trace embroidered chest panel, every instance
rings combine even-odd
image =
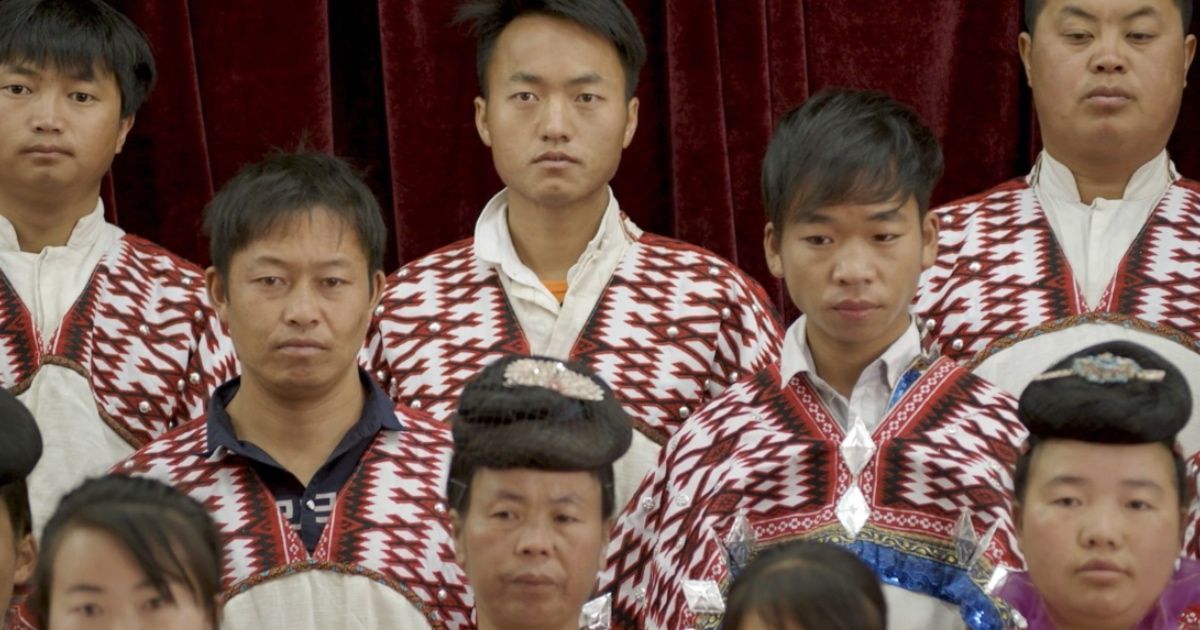
[[[456,562],[442,493],[452,444],[447,425],[418,412],[398,411],[404,430],[381,432],[341,491],[318,544],[310,557],[300,538],[280,512],[268,489],[239,457],[219,451],[208,459],[204,420],[197,421],[147,446],[118,468],[123,472],[152,476],[170,482],[205,504],[216,520],[225,546],[223,584],[227,598],[264,582],[299,571],[317,570],[362,576],[392,588],[419,609],[434,628],[471,628],[471,601],[463,574]]]
[[[585,362],[610,384],[645,434],[661,445],[689,415],[735,380],[777,360],[782,329],[761,288],[730,264],[704,250],[666,238],[646,234],[625,254],[574,346],[570,358]],[[528,354],[530,350],[495,271],[479,262],[468,239],[413,262],[392,275],[373,324],[366,351],[369,368],[399,403],[416,406],[442,419],[452,414],[462,386],[484,366],[507,353]]]
[[[967,201],[937,210],[942,221],[937,264],[924,275],[916,309],[927,319],[926,325],[942,341],[942,349],[947,355],[965,360],[989,349],[990,345],[1011,343],[1031,329],[1056,329],[1091,322],[1109,322],[1142,328],[1194,348],[1200,333],[1200,212],[1200,184],[1184,180],[1170,187],[1125,255],[1098,306],[1089,309],[1033,189],[1022,181],[1014,181]]]
[[[686,579],[727,580],[728,574],[718,551],[738,512],[744,509],[760,546],[800,538],[883,549],[937,564],[957,564],[954,536],[957,523],[965,510],[979,539],[986,540],[983,565],[1019,566],[1009,513],[1012,466],[1025,433],[1015,416],[1015,401],[946,359],[935,362],[910,388],[871,435],[873,448],[855,477],[845,433],[803,376],[783,388],[774,367],[730,388],[673,439],[655,473],[647,479],[617,524],[603,584],[615,585],[616,605],[624,627],[667,627],[685,618],[679,583]],[[852,536],[841,523],[839,505],[855,485],[863,492],[869,514],[861,531]],[[875,570],[886,573],[897,568],[881,560]]]
[[[77,372],[91,384],[102,419],[135,448],[181,423],[201,415],[211,389],[238,373],[232,347],[206,301],[203,275],[197,267],[138,237],[125,236],[114,250],[104,257],[54,333],[44,343],[29,312],[7,280],[0,275],[0,384],[17,394],[27,389],[43,365],[59,365]]]

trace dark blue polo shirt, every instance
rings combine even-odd
[[[382,430],[403,430],[394,412],[394,403],[361,368],[359,374],[366,396],[360,418],[347,432],[306,487],[291,473],[278,464],[274,458],[255,444],[237,439],[226,407],[240,388],[240,376],[218,387],[209,403],[206,428],[210,457],[218,447],[242,458],[251,466],[273,495],[280,510],[299,534],[309,552],[313,551],[333,510],[337,494],[350,477],[377,434]]]

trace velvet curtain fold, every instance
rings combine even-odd
[[[270,150],[304,146],[338,152],[364,170],[389,222],[388,269],[471,233],[478,210],[501,185],[474,128],[472,99],[478,94],[473,41],[464,27],[452,25],[455,1],[441,0],[109,0],[148,32],[161,76],[104,188],[111,218],[128,231],[145,236],[200,264],[208,262],[207,244],[198,231],[203,207],[223,181]],[[777,117],[815,91],[832,86],[881,89],[914,106],[937,133],[946,152],[947,173],[935,193],[935,203],[969,194],[1026,172],[1037,149],[1031,102],[1016,50],[1021,2],[922,0],[626,0],[643,28],[650,55],[639,84],[640,126],[612,185],[624,210],[646,229],[700,244],[737,263],[761,281],[783,306],[787,297],[767,271],[762,253],[763,218],[758,181],[762,155]],[[1180,171],[1200,178],[1200,89],[1188,89],[1171,149]]]

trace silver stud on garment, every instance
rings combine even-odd
[[[649,512],[654,510],[656,506],[655,500],[651,497],[647,496],[642,498],[640,502],[640,508],[644,511]]]
[[[203,319],[204,315],[203,311],[199,310],[195,310],[197,311],[194,311],[193,316],[196,321],[200,321]]]
[[[727,319],[731,317],[732,313],[731,309],[727,307],[721,309],[720,315],[722,319]]]
[[[176,384],[177,390],[182,391],[185,387],[185,382],[183,379],[179,379]]]
[[[379,305],[375,307],[374,312],[375,316],[381,316],[384,314],[384,310],[385,310],[383,305]]]
[[[677,336],[679,332],[678,328],[675,326],[671,326],[666,330],[668,337],[673,338]]]
[[[718,275],[720,271],[719,267],[718,267],[714,265],[709,267],[709,274],[713,276],[714,276]]]
[[[146,401],[139,402],[138,408],[139,412],[143,414],[149,413],[151,409],[150,403]]]
[[[969,271],[973,273],[979,273],[982,269],[982,265],[977,261],[972,261],[968,266]]]
[[[964,347],[964,343],[962,339],[954,339],[951,343],[951,347],[956,351],[961,351]]]
[[[440,333],[440,332],[442,328],[440,324],[436,322],[435,322],[430,325],[430,330],[434,333]]]
[[[145,324],[140,325],[138,330],[141,335],[146,336],[149,334],[150,330],[149,326]]]
[[[675,496],[674,503],[680,507],[684,507],[688,505],[691,499],[685,494],[681,493]]]
[[[422,408],[422,403],[420,400],[414,399],[410,405],[411,408],[419,410]]]
[[[681,419],[685,419],[689,417],[690,413],[690,408],[686,406],[681,406],[678,413]]]
[[[437,598],[440,600],[446,599],[448,595],[447,591],[444,589],[439,589],[436,594]]]
[[[199,374],[194,372],[188,376],[188,380],[191,384],[195,385],[200,383],[201,378]]]

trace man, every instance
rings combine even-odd
[[[475,595],[478,630],[574,630],[597,627],[596,622],[610,615],[607,598],[584,605],[593,592],[616,511],[613,464],[628,448],[632,439],[632,422],[606,384],[584,367],[542,357],[508,356],[487,367],[465,386],[453,423],[454,451],[446,491],[451,511],[456,553]]]
[[[942,223],[940,257],[923,282],[916,304],[947,354],[970,362],[976,373],[1015,394],[1059,357],[1102,341],[1131,340],[1156,350],[1189,374],[1194,399],[1200,392],[1200,305],[1195,278],[1200,277],[1200,185],[1177,174],[1165,150],[1178,111],[1197,40],[1186,32],[1192,15],[1192,0],[1026,0],[1027,30],[1017,42],[1035,100],[1044,149],[1031,175],[936,211]],[[1200,450],[1200,425],[1193,410],[1193,420],[1179,435],[1188,454]]]
[[[13,612],[6,623],[4,611],[9,608],[15,589],[20,590],[32,576],[37,556],[32,530],[29,498],[26,480],[42,454],[42,441],[35,421],[27,409],[8,392],[0,391],[0,626],[7,628],[20,628],[26,625]]]
[[[155,437],[201,414],[211,388],[237,371],[228,342],[205,299],[201,269],[106,222],[99,194],[101,181],[125,141],[140,106],[153,85],[155,70],[149,47],[135,25],[99,0],[6,0],[0,4],[0,304],[0,385],[19,395],[37,419],[45,442],[45,455],[29,479],[34,529],[38,533],[61,495],[89,475],[98,474]]]
[[[636,424],[635,443],[616,468],[618,502],[624,502],[650,467],[661,444],[699,407],[738,378],[776,359],[780,327],[761,287],[729,263],[700,248],[643,232],[623,214],[608,185],[637,128],[639,102],[634,93],[646,48],[632,15],[620,0],[483,0],[464,4],[459,18],[473,24],[478,38],[478,72],[482,95],[475,99],[475,121],[482,142],[489,147],[505,188],[486,205],[476,225],[474,237],[451,245],[402,267],[390,279],[370,332],[367,352],[370,369],[397,401],[447,418],[466,380],[503,353],[536,354],[582,362],[610,384]]]
[[[219,192],[206,211],[205,228],[211,242],[213,266],[206,272],[208,291],[222,322],[227,325],[244,374],[216,389],[205,418],[182,427],[139,451],[117,470],[160,477],[204,503],[214,516],[224,541],[224,628],[461,628],[470,624],[470,598],[455,563],[441,487],[450,450],[450,434],[445,424],[393,403],[357,365],[357,356],[384,282],[382,260],[387,237],[378,205],[366,186],[342,160],[317,153],[281,154],[245,168]]]
[[[817,94],[781,120],[764,159],[763,192],[769,220],[764,240],[770,270],[783,279],[797,308],[805,314],[786,333],[781,361],[732,386],[689,421],[664,448],[657,467],[616,523],[601,584],[615,596],[615,622],[621,628],[680,628],[708,626],[722,611],[720,587],[743,567],[752,550],[796,539],[843,544],[872,568],[884,586],[890,629],[1002,628],[1007,610],[989,598],[986,584],[997,569],[1020,566],[1012,539],[1010,470],[1025,432],[1015,417],[1015,401],[950,360],[927,354],[909,308],[920,274],[936,258],[937,220],[928,210],[930,192],[942,170],[942,156],[935,138],[910,109],[878,92],[831,91]]]

